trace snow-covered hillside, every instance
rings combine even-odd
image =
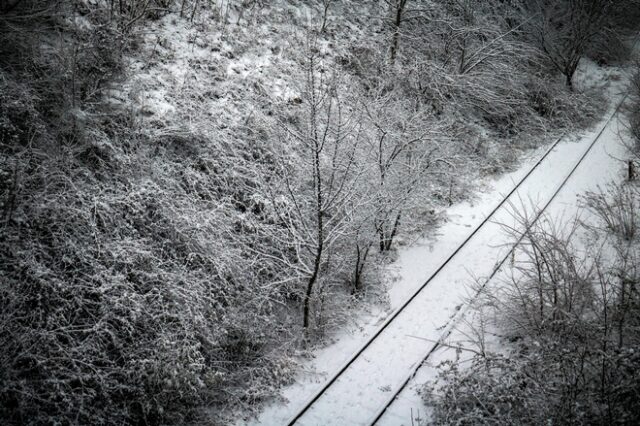
[[[282,389],[288,399],[307,380],[319,380],[402,301],[465,231],[483,216],[481,207],[460,207],[490,205],[492,180],[507,172],[519,173],[519,165],[562,134],[591,128],[606,112],[608,89],[621,82],[615,67],[630,60],[622,38],[637,25],[635,0],[620,2],[528,1],[336,0],[0,0],[0,347],[0,424],[141,424],[230,423],[253,416],[280,399]],[[446,317],[452,308],[444,305],[433,321]],[[576,72],[576,65],[590,65],[593,73]]]

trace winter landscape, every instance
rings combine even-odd
[[[0,425],[637,425],[640,419],[640,0],[0,0]]]

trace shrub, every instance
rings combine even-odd
[[[511,273],[488,300],[497,313],[499,332],[507,338],[501,342],[508,348],[501,353],[488,352],[473,356],[471,367],[463,369],[453,362],[442,366],[439,385],[428,387],[424,400],[434,407],[435,423],[440,424],[634,424],[640,414],[638,379],[640,332],[640,300],[637,294],[639,241],[628,223],[636,220],[627,214],[640,199],[639,194],[624,187],[612,187],[606,192],[587,196],[587,204],[599,221],[597,226],[575,220],[572,226],[555,226],[548,217],[534,223],[526,216],[519,217],[521,228],[529,229],[518,246]],[[585,248],[578,240],[590,236]]]

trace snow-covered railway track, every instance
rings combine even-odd
[[[496,264],[491,273],[478,288],[475,294],[461,308],[456,315],[448,321],[440,338],[434,342],[419,362],[413,366],[411,370],[400,383],[385,403],[372,418],[367,424],[371,426],[377,424],[384,414],[394,402],[420,369],[437,349],[444,344],[456,325],[465,316],[466,312],[491,280],[496,276],[524,238],[526,234],[536,223],[565,186],[569,180],[591,151],[604,132],[607,127],[620,110],[627,97],[625,96],[607,120],[604,125],[556,189],[551,196],[543,206],[537,210],[533,218],[521,232],[517,240],[501,258]],[[510,197],[506,197],[501,204],[503,204]],[[540,164],[540,160],[536,165]]]
[[[486,276],[485,285],[493,278],[509,257],[516,244],[504,253],[492,246],[501,219],[499,215],[507,214],[505,206],[509,204],[521,189],[531,186],[537,175],[546,173],[541,168],[553,170],[559,166],[545,162],[561,141],[562,136],[551,146],[490,212],[407,300],[393,312],[368,340],[342,365],[296,413],[286,424],[291,425],[362,424],[369,425],[376,424],[410,381],[417,371],[442,344],[465,312],[475,295],[466,304],[449,307],[440,307],[437,300],[426,303],[427,289],[433,286],[449,291],[459,293],[462,300],[463,292],[456,271],[469,270],[480,276]],[[558,178],[560,184],[547,190],[547,197],[534,220],[547,208],[587,156],[624,103],[625,98],[618,105],[598,133],[577,158],[554,160],[569,173]],[[427,331],[432,334],[425,336],[425,340],[412,339],[411,345],[406,343],[407,336],[421,335],[424,330],[421,325],[429,321],[430,309],[437,309],[451,313],[444,325],[436,324]],[[490,246],[494,252],[480,260],[480,264],[466,261],[479,250],[489,251]],[[496,266],[488,270],[481,268],[488,258],[492,260],[488,264]],[[362,377],[367,377],[367,388],[363,388]],[[351,402],[345,400],[346,396],[354,396]]]

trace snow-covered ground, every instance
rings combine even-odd
[[[442,328],[459,309],[471,293],[470,284],[489,275],[508,248],[504,245],[510,240],[501,229],[502,223],[513,223],[511,207],[505,205],[468,243],[406,309],[397,318],[298,423],[308,425],[347,425],[366,424],[397,387],[410,370],[425,354],[442,333]],[[389,273],[396,277],[390,292],[391,310],[364,313],[360,328],[345,331],[336,337],[335,343],[318,351],[294,384],[283,391],[284,402],[274,403],[266,408],[257,419],[241,419],[238,424],[261,425],[284,425],[341,365],[374,333],[387,316],[420,287],[425,281],[484,219],[536,162],[547,148],[542,148],[524,160],[520,168],[495,180],[485,182],[485,191],[474,200],[453,206],[447,211],[449,220],[439,228],[436,238],[425,238],[413,245],[399,250],[397,261],[390,265]],[[616,72],[608,70],[605,77],[589,65],[581,78],[590,85],[606,82],[611,106],[603,120],[586,133],[560,143],[510,199],[511,205],[545,204],[602,128],[623,95],[624,79],[609,77]],[[593,149],[550,206],[550,214],[573,213],[577,208],[577,196],[622,176],[623,168],[619,160],[626,155],[619,136],[620,125],[616,116],[607,127]],[[412,416],[425,418],[425,409],[417,392],[423,383],[435,377],[437,363],[455,356],[455,351],[439,349],[378,423],[392,425],[412,424]],[[450,339],[463,339],[464,331],[458,331]]]

